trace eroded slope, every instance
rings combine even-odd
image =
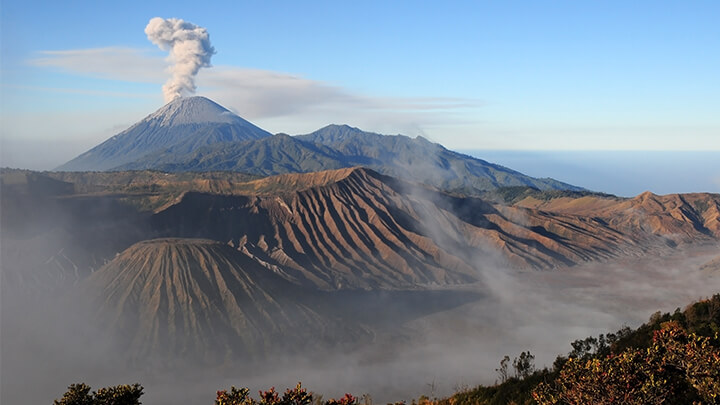
[[[263,356],[273,349],[283,347],[289,351],[298,350],[322,343],[347,341],[350,336],[359,337],[358,331],[320,315],[303,304],[302,291],[229,246],[210,240],[170,238],[145,241],[133,245],[92,275],[83,283],[82,288],[89,292],[100,324],[113,336],[120,336],[126,351],[137,359],[151,357],[188,359],[220,363],[226,358],[239,359]]]

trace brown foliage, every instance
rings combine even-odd
[[[230,391],[224,390],[217,391],[217,397],[215,401],[215,405],[309,405],[315,403],[313,400],[313,393],[309,392],[299,382],[294,389],[286,389],[285,393],[281,397],[274,387],[268,390],[259,392],[260,401],[257,401],[250,396],[248,387],[239,389],[233,386]],[[345,396],[339,399],[332,399],[320,403],[324,405],[358,405],[359,401],[358,398],[350,394],[345,394]]]
[[[53,405],[141,405],[139,399],[143,394],[143,387],[138,384],[128,385],[121,385],[110,387],[101,388],[90,393],[90,386],[83,383],[70,384],[67,391],[60,400],[54,400]]]
[[[718,336],[711,338],[689,334],[676,322],[666,322],[654,335],[652,345],[646,349],[627,350],[617,355],[610,355],[605,358],[581,359],[568,359],[554,384],[541,383],[533,392],[533,397],[541,404],[676,404],[703,403],[714,404],[720,402],[720,349],[714,346],[719,340]]]

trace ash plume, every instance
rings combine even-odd
[[[187,93],[192,94],[196,91],[195,78],[200,68],[211,66],[210,61],[215,51],[210,42],[209,34],[206,29],[181,19],[173,18],[165,19],[157,17],[151,19],[144,30],[149,40],[163,50],[170,51],[169,60],[173,63],[169,70],[173,74],[163,87],[164,98],[167,103]]]

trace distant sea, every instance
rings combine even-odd
[[[526,151],[490,150],[461,150],[459,152],[510,168],[534,177],[549,177],[591,190],[629,197],[648,191],[658,194],[701,192],[720,193],[720,151]]]

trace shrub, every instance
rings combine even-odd
[[[286,389],[285,393],[281,397],[274,387],[268,390],[259,392],[260,401],[257,401],[250,396],[248,387],[239,389],[232,386],[230,392],[223,390],[217,391],[217,396],[215,401],[215,405],[310,405],[316,403],[313,399],[313,394],[308,392],[299,382],[294,389]],[[358,398],[350,394],[345,394],[345,396],[339,399],[331,399],[320,403],[326,405],[358,405],[359,401]]]
[[[120,385],[111,387],[101,388],[90,393],[90,386],[83,383],[70,384],[67,391],[60,400],[54,400],[53,405],[141,405],[139,399],[143,394],[143,387],[138,384],[128,385]]]
[[[628,349],[617,355],[610,355],[604,358],[580,359],[568,359],[554,383],[540,383],[533,393],[533,397],[541,404],[687,404],[700,402],[717,403],[720,399],[720,350],[716,347],[718,336],[711,338],[688,334],[675,320],[663,324],[660,330],[655,332],[650,347],[646,349]]]

